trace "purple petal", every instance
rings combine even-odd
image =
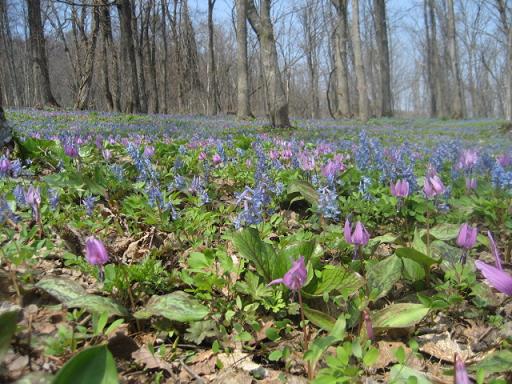
[[[457,354],[455,356],[455,381],[454,379],[455,384],[471,384],[471,382],[468,374],[466,370],[464,362],[461,357]]]
[[[478,259],[475,263],[476,268],[480,270],[483,275],[487,280],[489,284],[499,291],[508,295],[512,297],[512,276],[509,274],[501,270],[483,262]]]
[[[344,233],[345,241],[350,244],[354,243],[352,242],[351,225],[348,219],[346,219],[344,229]]]
[[[468,228],[468,224],[467,223],[463,223],[460,227],[459,229],[458,236],[456,242],[459,247],[465,248],[467,235]]]
[[[487,232],[488,235],[491,251],[495,259],[496,268],[500,269],[498,270],[503,270],[500,256],[499,251],[496,244],[490,231]]]
[[[283,278],[278,278],[280,279],[276,279],[267,284],[267,287],[273,285],[284,283],[284,282]]]

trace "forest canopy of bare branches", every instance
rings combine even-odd
[[[510,1],[502,0],[352,0],[236,0],[0,0],[0,76],[3,104],[10,107],[43,106],[136,113],[162,113],[197,114],[238,113],[239,117],[268,115],[275,126],[289,126],[289,117],[357,117],[364,121],[373,116],[412,115],[458,118],[487,117],[511,118],[512,110],[512,13]]]

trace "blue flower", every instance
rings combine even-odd
[[[328,187],[318,188],[319,199],[318,202],[318,210],[320,214],[324,217],[333,221],[338,221],[339,219],[340,212],[338,207],[337,194],[335,190]]]

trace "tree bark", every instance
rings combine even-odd
[[[369,116],[369,107],[367,86],[363,61],[361,42],[359,20],[359,0],[352,0],[352,38],[354,53],[357,86],[358,90],[359,118],[361,121],[366,122]]]
[[[237,117],[243,119],[251,117],[249,91],[249,74],[248,65],[247,42],[247,0],[236,0],[236,10],[237,54]]]
[[[313,2],[304,7],[302,17],[305,44],[304,51],[306,56],[306,60],[310,85],[310,93],[311,117],[317,119],[320,117],[319,85],[317,49],[318,51],[318,38],[316,28],[314,2]]]
[[[374,0],[375,24],[377,43],[377,49],[380,80],[379,95],[380,100],[379,105],[381,107],[380,114],[383,116],[393,116],[392,105],[391,80],[391,73],[389,55],[386,8],[386,4],[385,0]]]
[[[125,79],[128,83],[127,99],[125,103],[124,111],[128,113],[138,113],[140,109],[139,87],[138,82],[136,63],[136,56],[133,38],[132,23],[132,8],[130,0],[117,0],[117,7],[119,15],[120,29],[120,34],[121,54],[123,65],[123,70]]]
[[[11,143],[12,141],[12,129],[8,124],[6,120],[3,108],[2,97],[2,85],[0,81],[0,149],[5,146]]]
[[[447,4],[448,8],[448,39],[452,76],[454,83],[452,106],[453,110],[452,115],[453,118],[459,119],[464,117],[464,98],[462,82],[460,72],[459,60],[457,46],[455,21],[454,8],[454,4],[453,0],[448,0]]]
[[[214,34],[213,13],[214,7],[216,0],[208,0],[208,15],[207,19],[208,29],[208,54],[207,77],[207,115],[216,115],[218,112],[217,87],[216,74],[215,58],[214,45]]]
[[[113,42],[112,28],[110,10],[108,6],[106,6],[108,0],[101,0],[100,15],[100,19],[103,48],[102,63],[102,73],[104,84],[104,91],[110,110],[117,111],[121,111],[121,98],[119,70],[117,50]],[[111,69],[109,72],[109,60],[111,63]],[[111,56],[110,61],[108,57],[109,53]]]
[[[350,106],[349,79],[348,78],[348,60],[347,56],[348,34],[347,0],[331,0],[337,11],[337,23],[335,34],[335,50],[336,78],[336,90],[337,108],[336,117],[351,117]]]
[[[75,104],[75,109],[83,110],[88,107],[94,69],[94,61],[96,49],[97,38],[99,27],[99,7],[94,7],[92,11],[92,28],[91,37],[88,39],[84,39],[85,47],[85,59],[82,70],[80,63],[78,63],[80,68],[80,79]],[[94,4],[99,6],[99,1],[95,0]]]
[[[29,28],[30,48],[32,63],[32,68],[34,79],[34,100],[39,103],[56,107],[60,107],[52,93],[51,88],[46,50],[46,46],[41,15],[41,11],[40,0],[27,0],[28,20]]]
[[[267,103],[269,110],[270,120],[272,127],[282,128],[291,126],[288,113],[288,104],[278,64],[278,58],[275,39],[270,14],[270,0],[261,0],[259,14],[254,5],[254,0],[248,0],[248,19],[259,40],[260,46],[260,52],[263,69],[264,80],[267,93]]]
[[[506,72],[505,76],[506,80],[506,94],[505,115],[506,120],[512,121],[512,28],[509,22],[507,13],[506,2],[503,0],[496,0],[502,26],[503,31],[507,42],[506,51],[507,58],[506,61]]]
[[[436,117],[446,117],[448,114],[447,105],[445,101],[445,97],[443,84],[444,78],[441,64],[441,60],[438,47],[437,36],[437,26],[434,0],[428,0],[428,12],[431,29],[431,49],[432,75],[434,80],[435,86],[436,112]]]
[[[150,98],[148,104],[148,113],[157,113],[159,109],[157,76],[156,65],[156,29],[155,4],[154,0],[150,0],[147,5],[147,23],[144,32],[144,55],[148,63],[148,80],[150,84]],[[150,38],[150,28],[151,30],[151,41]],[[152,10],[153,14],[151,15]]]

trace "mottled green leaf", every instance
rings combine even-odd
[[[318,203],[318,199],[319,197],[317,192],[311,184],[306,181],[302,180],[294,180],[288,184],[287,192],[289,196],[291,195],[298,194],[312,206],[316,206]]]
[[[378,291],[377,299],[385,296],[393,286],[402,276],[402,262],[400,258],[395,255],[392,255],[374,264],[369,264],[367,268],[367,275],[368,285],[371,291],[375,289]]]
[[[342,266],[335,266],[327,265],[322,271],[322,275],[319,281],[318,281],[310,287],[307,286],[306,295],[317,296],[322,296],[326,293],[330,293],[332,291],[337,291],[346,296],[350,295],[364,285],[364,279],[357,273],[349,270],[349,269]]]
[[[336,319],[329,315],[323,312],[313,309],[309,308],[308,306],[304,306],[304,313],[305,317],[318,327],[326,331],[331,331],[336,323]]]
[[[422,304],[412,303],[395,303],[397,304],[392,304],[372,315],[372,319],[374,328],[406,328],[414,325],[418,323],[426,316],[429,311],[429,308]]]
[[[202,320],[207,316],[209,312],[208,308],[195,299],[190,295],[182,291],[174,291],[176,292],[161,296],[154,295],[143,308],[134,314],[134,318],[145,319],[154,316],[162,316],[173,321],[184,322],[197,321]]]
[[[42,279],[34,286],[45,291],[49,294],[54,297],[61,302],[65,303],[69,301],[80,297],[86,294],[85,289],[78,283],[74,281],[67,279],[63,278],[48,277]]]
[[[413,248],[400,248],[395,251],[395,254],[402,258],[407,258],[412,260],[420,264],[426,268],[430,268],[432,265],[437,264],[442,260],[438,259],[435,259]]]
[[[119,316],[127,316],[128,314],[127,309],[110,298],[91,294],[88,294],[75,298],[64,303],[66,307],[71,308],[80,308],[85,310],[89,312],[97,314],[106,313],[110,316],[116,315]]]

